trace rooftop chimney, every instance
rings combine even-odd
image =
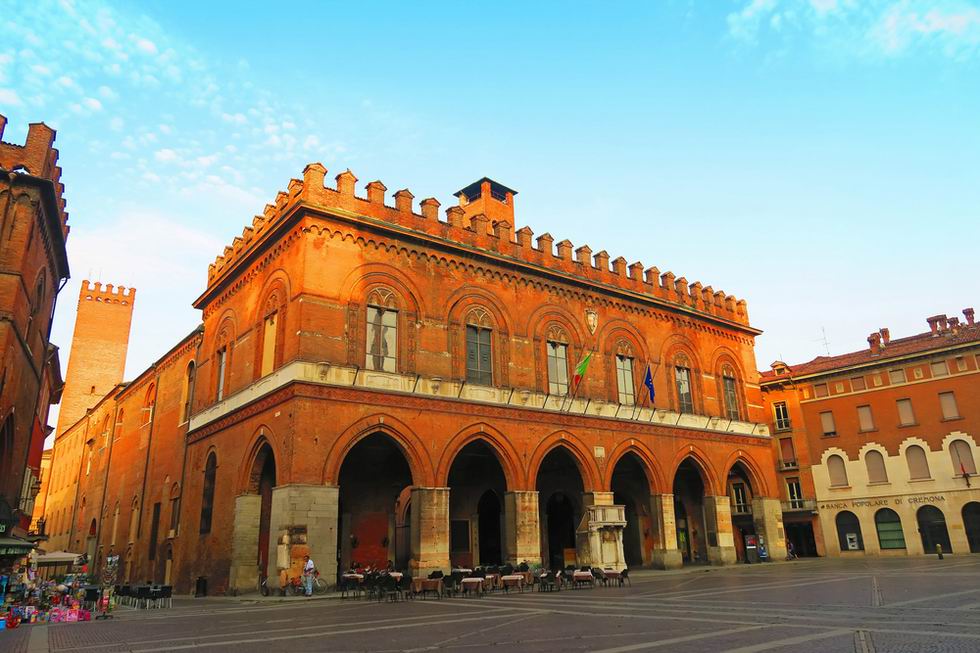
[[[940,326],[941,322],[944,326],[947,319],[945,315],[938,315],[927,318],[927,321],[930,327],[932,335],[938,335],[939,331],[942,330]]]
[[[511,225],[515,225],[514,210],[514,197],[518,192],[488,178],[484,177],[458,191],[453,195],[458,198],[467,218],[481,214],[486,215],[491,224],[504,221]]]
[[[890,332],[889,328],[880,328],[879,332],[881,336],[882,344],[884,346],[888,345],[890,341]]]
[[[970,307],[963,310],[963,314],[966,320],[967,325],[971,326],[975,324],[975,315],[974,308]]]
[[[871,352],[873,355],[877,355],[881,353],[882,349],[882,338],[881,333],[877,332],[873,332],[867,339],[869,343]]]

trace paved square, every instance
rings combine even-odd
[[[632,587],[568,590],[557,593],[494,594],[482,598],[432,599],[380,604],[364,600],[285,600],[181,599],[169,610],[145,611],[121,609],[112,622],[32,627],[0,633],[0,650],[40,652],[205,651],[421,651],[438,650],[601,651],[606,653],[643,651],[752,653],[758,651],[893,653],[936,651],[980,651],[980,557],[948,557],[943,561],[930,559],[818,560],[782,564],[692,569],[675,572],[636,572]]]

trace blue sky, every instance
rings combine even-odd
[[[5,141],[20,142],[31,120],[56,126],[72,227],[68,245],[74,277],[63,293],[53,339],[68,350],[79,283],[86,277],[139,288],[127,377],[138,373],[199,322],[190,303],[205,286],[207,265],[308,161],[322,161],[332,175],[350,167],[363,183],[373,179],[451,204],[452,192],[485,174],[519,190],[517,224],[659,267],[748,299],[752,322],[766,332],[757,342],[758,363],[764,369],[775,358],[797,363],[823,353],[822,329],[834,354],[861,348],[870,331],[889,326],[894,337],[924,331],[926,317],[980,303],[976,249],[980,230],[980,4],[963,1],[734,0],[729,2],[473,3],[63,2],[0,0],[0,111],[9,118]]]

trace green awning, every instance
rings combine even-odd
[[[0,537],[0,556],[21,556],[26,555],[35,548],[34,544],[26,540],[20,538],[7,536],[9,537]]]

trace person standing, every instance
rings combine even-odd
[[[309,555],[305,555],[305,559],[303,577],[305,592],[306,597],[312,596],[314,569],[315,571],[315,566]]]

